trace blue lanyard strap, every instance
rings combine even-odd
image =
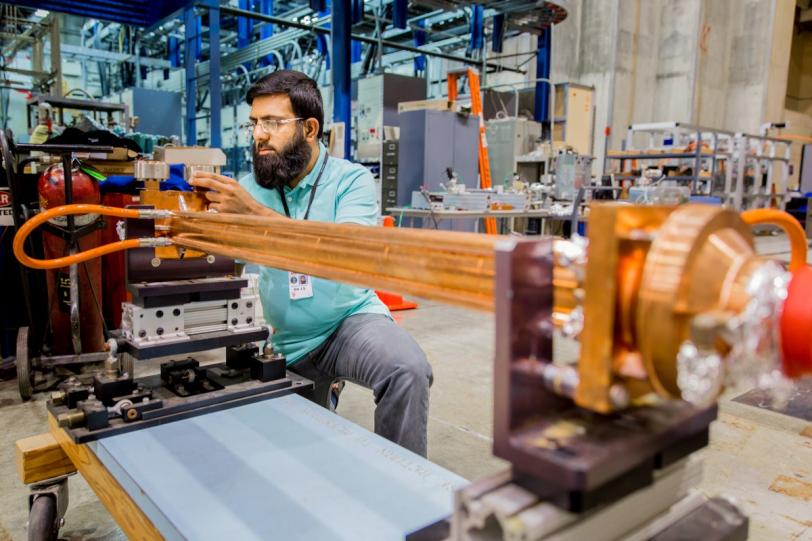
[[[318,185],[325,169],[329,156],[325,156],[324,160],[314,183],[311,192],[308,205],[303,220],[308,220],[310,212],[315,196]],[[290,218],[291,216],[284,192],[283,186],[277,187],[286,216]]]

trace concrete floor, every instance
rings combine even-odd
[[[719,419],[712,427],[711,446],[702,452],[705,458],[705,478],[701,489],[711,495],[723,494],[735,497],[751,517],[751,540],[812,540],[812,423],[723,399]],[[427,353],[434,369],[429,428],[429,460],[470,479],[475,479],[506,467],[506,463],[491,456],[493,323],[492,315],[422,301],[418,310],[396,314],[400,324],[414,336]],[[25,539],[27,514],[26,500],[27,490],[19,481],[15,470],[13,441],[47,430],[43,395],[27,403],[20,403],[15,381],[0,382],[0,431],[4,436],[0,451],[0,539]],[[73,540],[104,540],[125,539],[81,476],[72,476],[70,483],[70,505],[61,537]],[[373,408],[371,391],[348,384],[341,397],[338,413],[371,430]],[[783,239],[767,238],[759,242],[762,252],[783,256],[787,247]],[[572,345],[556,344],[556,355],[572,355]],[[156,361],[141,366],[144,373],[156,369]],[[223,351],[214,351],[207,358],[217,358]]]

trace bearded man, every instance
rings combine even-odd
[[[261,270],[260,293],[266,319],[273,327],[272,344],[275,351],[286,355],[289,369],[315,382],[313,400],[328,408],[335,397],[334,382],[347,380],[372,389],[375,402],[375,432],[422,456],[426,456],[428,407],[432,371],[424,353],[411,336],[393,322],[388,310],[371,290],[263,266]],[[253,173],[238,181],[212,173],[196,173],[190,184],[206,189],[211,208],[219,212],[284,217],[291,219],[376,226],[377,202],[373,177],[363,166],[329,156],[320,140],[323,134],[323,108],[321,94],[315,81],[301,72],[282,70],[270,74],[257,81],[248,91],[246,101],[251,107],[249,122],[244,125],[253,138]]]

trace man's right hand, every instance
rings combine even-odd
[[[188,182],[194,187],[209,190],[205,194],[210,203],[209,208],[221,213],[247,214],[263,216],[272,216],[281,217],[282,215],[261,204],[252,197],[246,189],[233,179],[216,173],[197,171]]]

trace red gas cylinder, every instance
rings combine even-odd
[[[59,355],[102,351],[104,342],[101,306],[102,299],[101,260],[97,258],[78,265],[79,314],[81,345],[81,351],[77,351],[73,344],[71,328],[70,276],[69,267],[46,271],[48,295],[52,354]],[[39,177],[38,192],[40,207],[44,210],[65,204],[65,193],[63,167],[59,165],[52,165]],[[98,184],[86,174],[78,169],[72,169],[72,185],[73,203],[100,204],[100,193]],[[45,260],[69,255],[69,245],[64,239],[45,230],[42,235]],[[96,229],[79,238],[77,251],[85,251],[101,245],[101,231]],[[75,219],[76,228],[93,223],[99,219],[98,215],[78,215]],[[50,222],[57,226],[67,228],[67,217],[57,217]]]
[[[793,379],[806,375],[812,374],[812,267],[806,266],[794,271],[788,286],[787,297],[784,304],[780,322],[783,363],[784,373]]]

